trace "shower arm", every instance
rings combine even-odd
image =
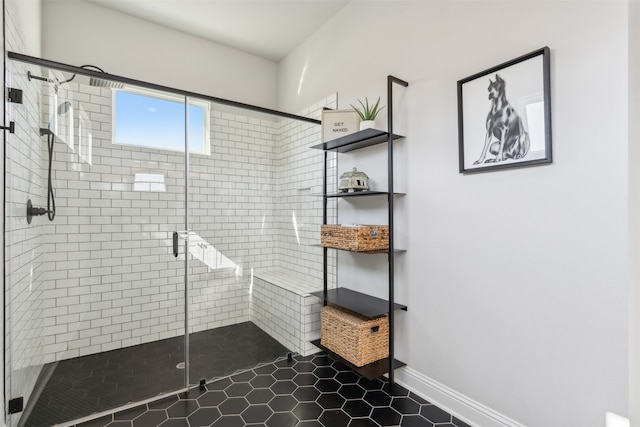
[[[51,79],[50,79],[43,77],[38,76],[31,74],[31,70],[27,72],[28,79],[29,81],[33,79],[42,81],[52,83]]]
[[[33,80],[37,80],[45,82],[52,84],[56,93],[60,85],[67,83],[71,81],[75,78],[75,74],[71,79],[63,81],[60,81],[56,78],[48,78],[34,75],[29,71],[28,70],[27,75],[29,81]]]
[[[56,92],[60,85],[68,83],[74,80],[77,74],[73,74],[68,80],[61,81],[56,78],[48,78],[34,75],[29,71],[27,72],[28,80],[31,81],[32,79],[47,82],[53,84]],[[87,69],[92,71],[96,71],[107,74],[103,69],[97,66],[88,64],[80,66],[80,68]]]

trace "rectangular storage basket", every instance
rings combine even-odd
[[[332,306],[323,306],[321,313],[321,344],[342,357],[356,366],[360,367],[384,358],[388,357],[389,325],[387,316],[370,319],[348,311]]]
[[[321,225],[321,246],[345,250],[361,252],[380,250],[386,250],[389,246],[389,228],[385,225],[360,225],[354,226],[332,225]]]

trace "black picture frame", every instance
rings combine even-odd
[[[550,72],[550,48],[545,47],[457,81],[458,108],[459,172],[463,174],[552,163]]]

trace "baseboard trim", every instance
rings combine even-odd
[[[395,375],[396,382],[450,413],[457,418],[475,427],[526,427],[526,426],[466,396],[407,366],[396,370]]]

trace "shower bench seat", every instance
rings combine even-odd
[[[322,289],[321,279],[310,279],[288,270],[280,269],[266,271],[254,274],[250,300],[250,306],[251,320],[258,326],[290,350],[305,356],[316,353],[320,350],[310,342],[320,338],[320,323],[321,299],[310,294]]]

